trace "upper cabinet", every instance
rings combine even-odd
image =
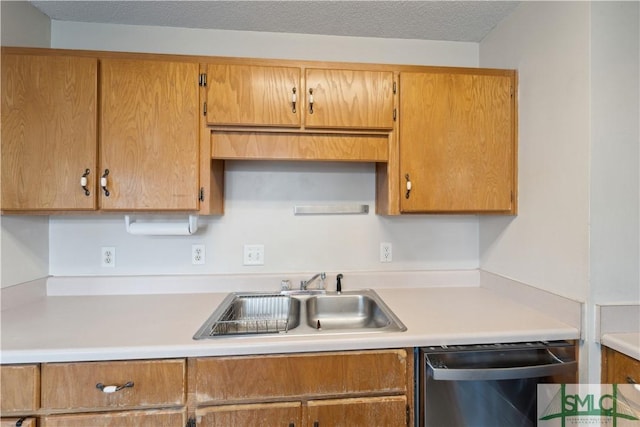
[[[206,76],[207,84],[207,123],[211,125],[269,126],[286,127],[299,127],[301,122],[299,103],[301,89],[300,84],[301,73],[299,68],[268,66],[217,64],[208,64]]]
[[[217,126],[242,126],[353,130],[389,130],[393,128],[394,112],[393,72],[388,71],[374,71],[327,69],[304,69],[304,85],[302,85],[302,68],[291,67],[225,64],[208,64],[206,68],[207,101],[206,108],[207,124]]]
[[[198,209],[199,179],[199,133],[198,84],[199,66],[195,63],[132,60],[124,59],[103,59],[101,63],[100,167],[101,187],[100,208],[107,210],[194,210]]]
[[[389,71],[370,71],[330,69],[307,69],[305,73],[306,88],[305,95],[305,114],[304,123],[307,128],[392,130],[394,121],[394,86],[393,73]]]
[[[3,53],[1,93],[2,101],[1,124],[2,209],[6,211],[90,210],[96,209],[97,139],[97,79],[98,61],[94,58],[8,54]]]
[[[486,73],[416,72],[400,72],[400,101],[399,140],[400,162],[400,211],[406,213],[431,212],[478,212],[515,213],[516,171],[514,72],[499,70],[492,72],[486,69]]]

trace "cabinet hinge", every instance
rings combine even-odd
[[[204,189],[205,188],[201,187],[199,193],[198,199],[200,202],[204,202]]]
[[[206,116],[207,114],[207,104],[205,101],[203,104],[203,115]]]
[[[199,76],[199,86],[206,87],[207,85],[207,76],[205,73],[201,73]]]
[[[394,108],[393,113],[393,120],[396,121],[397,117],[397,110],[398,109]]]
[[[408,405],[406,405],[406,425],[409,426],[410,426],[411,413],[410,406]]]
[[[196,427],[196,419],[192,417],[193,418],[189,418],[187,422],[186,427]]]
[[[396,94],[397,92],[397,84],[394,80],[393,85],[393,94]]]

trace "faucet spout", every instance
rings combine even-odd
[[[321,289],[324,289],[324,281],[326,278],[326,273],[322,272],[317,274],[316,274],[310,278],[311,279],[305,281],[305,280],[301,281],[300,285],[300,289],[303,290],[308,290],[310,285],[316,280],[319,278],[322,282],[322,286]]]

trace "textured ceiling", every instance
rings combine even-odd
[[[33,5],[54,20],[213,29],[294,33],[391,38],[479,42],[500,21],[517,7],[519,1],[307,1],[31,1]]]

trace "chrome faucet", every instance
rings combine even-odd
[[[313,276],[308,280],[302,280],[300,283],[300,289],[303,290],[308,290],[308,288],[316,279],[320,278],[323,282],[321,290],[322,289],[324,289],[324,281],[326,277],[326,273],[323,272],[316,274]]]

